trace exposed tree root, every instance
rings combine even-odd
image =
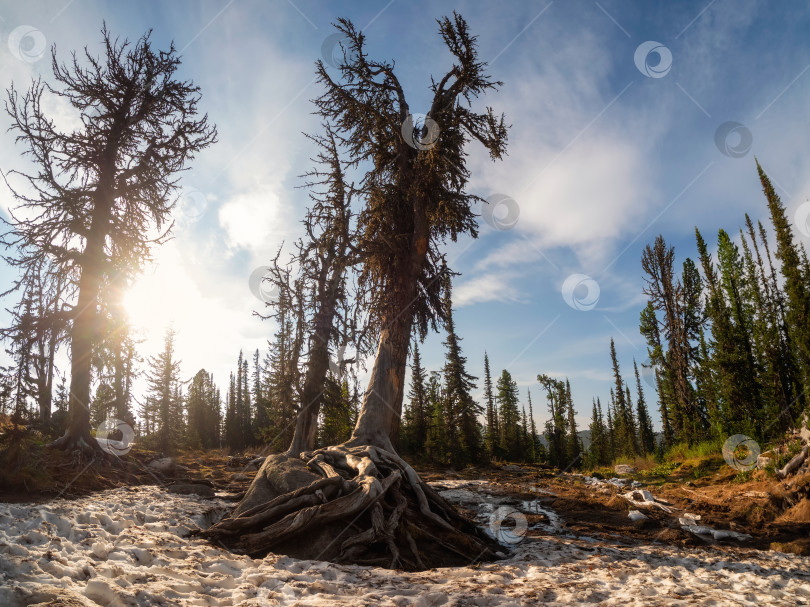
[[[489,537],[471,520],[463,516],[428,486],[408,464],[392,452],[373,446],[343,446],[302,453],[299,459],[283,455],[268,456],[243,500],[229,516],[201,534],[241,553],[261,558],[271,551],[305,559],[319,559],[342,563],[366,564],[413,570],[435,567],[464,565],[501,558],[505,550]]]
[[[82,434],[75,434],[67,432],[58,439],[48,444],[48,447],[61,450],[68,452],[79,451],[83,455],[88,457],[103,456],[105,453],[96,440],[91,437],[88,432],[86,439]]]

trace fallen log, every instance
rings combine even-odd
[[[776,471],[775,474],[778,479],[783,479],[799,469],[807,458],[810,451],[810,446],[806,446],[781,469]]]

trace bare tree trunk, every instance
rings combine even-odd
[[[394,307],[390,318],[385,319],[381,333],[371,377],[354,431],[347,445],[373,445],[394,453],[394,441],[399,428],[404,392],[405,374],[414,314],[412,306],[417,290],[417,281],[423,267],[427,250],[427,222],[421,211],[424,207],[419,202],[414,207],[415,225],[410,254],[410,263],[405,264],[398,283],[399,289],[396,299],[398,305]]]
[[[297,417],[293,438],[290,446],[286,453],[291,456],[297,456],[304,451],[310,451],[314,449],[317,429],[317,421],[324,390],[325,380],[329,367],[329,358],[328,343],[334,312],[329,316],[328,324],[320,324],[317,328],[311,343],[308,365],[302,392],[302,407]]]
[[[101,177],[95,199],[93,220],[87,237],[79,283],[79,294],[71,331],[71,377],[69,399],[69,421],[65,434],[51,446],[68,450],[78,449],[88,454],[101,450],[99,445],[90,434],[90,389],[92,378],[91,364],[93,347],[97,336],[98,303],[105,258],[104,246],[110,222],[113,184],[112,171],[108,169]],[[108,158],[115,158],[115,152],[107,149]],[[114,167],[114,163],[108,160],[107,167]]]
[[[410,318],[397,321],[390,327],[383,329],[379,342],[372,373],[354,431],[347,445],[372,445],[394,453],[391,435],[401,414],[405,371],[410,334],[411,322]]]

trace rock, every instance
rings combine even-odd
[[[244,470],[249,470],[254,471],[260,469],[265,460],[265,457],[256,457],[248,462],[244,467]]]
[[[168,490],[169,492],[179,494],[194,494],[206,497],[213,497],[215,494],[215,490],[211,487],[206,485],[194,483],[180,483],[169,486]]]
[[[253,478],[252,477],[246,474],[239,473],[232,475],[231,480],[236,481],[249,481]]]
[[[629,465],[621,464],[617,464],[614,469],[614,473],[622,475],[631,474],[636,473],[637,469]]]
[[[163,473],[170,473],[174,471],[176,465],[173,459],[169,457],[164,457],[152,461],[147,464],[148,467],[158,472]]]
[[[769,457],[763,455],[759,455],[757,459],[756,465],[757,469],[764,469],[772,463],[772,459]]]
[[[638,510],[631,510],[627,516],[634,522],[648,519],[648,517]]]

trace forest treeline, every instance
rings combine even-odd
[[[489,355],[484,354],[483,395],[474,399],[480,379],[471,375],[454,322],[450,278],[446,277],[442,304],[445,316],[444,367],[429,371],[423,366],[417,335],[411,343],[411,380],[398,435],[398,450],[412,459],[458,466],[499,461],[543,463],[563,469],[610,465],[619,458],[658,456],[679,443],[718,442],[734,434],[745,434],[765,442],[793,425],[805,408],[810,366],[810,275],[806,249],[795,239],[784,207],[763,170],[758,166],[776,243],[772,244],[767,227],[747,216],[736,241],[725,229],[719,229],[713,256],[701,232],[696,228],[697,263],[687,256],[677,273],[674,249],[660,236],[644,248],[641,262],[649,304],[640,313],[640,333],[647,341],[648,359],[640,365],[635,359],[629,383],[622,374],[612,339],[608,351],[613,381],[606,404],[594,397],[585,445],[575,415],[585,406],[573,402],[569,380],[538,374],[535,393],[543,396],[542,410],[537,410],[529,387],[524,404],[510,371],[491,372]],[[302,329],[289,309],[283,312],[265,353],[239,354],[224,392],[203,368],[192,379],[181,379],[173,329],[166,332],[163,352],[144,361],[137,354],[137,341],[125,323],[117,327],[120,338],[94,358],[97,381],[90,409],[94,428],[110,416],[125,420],[137,430],[139,442],[169,452],[183,448],[268,449],[281,452],[289,445],[301,403],[306,366],[299,362]],[[0,410],[22,421],[46,423],[55,434],[62,433],[67,417],[67,390],[64,380],[53,388],[53,356],[60,341],[58,326],[42,332],[29,331],[48,310],[49,294],[29,289],[13,312],[13,324],[4,330],[8,351],[17,363],[3,371]],[[361,404],[360,383],[347,369],[351,360],[331,364],[320,400],[316,446],[339,444],[350,437]],[[138,399],[132,393],[133,381],[143,373],[148,391]],[[661,431],[654,432],[651,408],[660,414]],[[655,386],[646,396],[641,376]]]

